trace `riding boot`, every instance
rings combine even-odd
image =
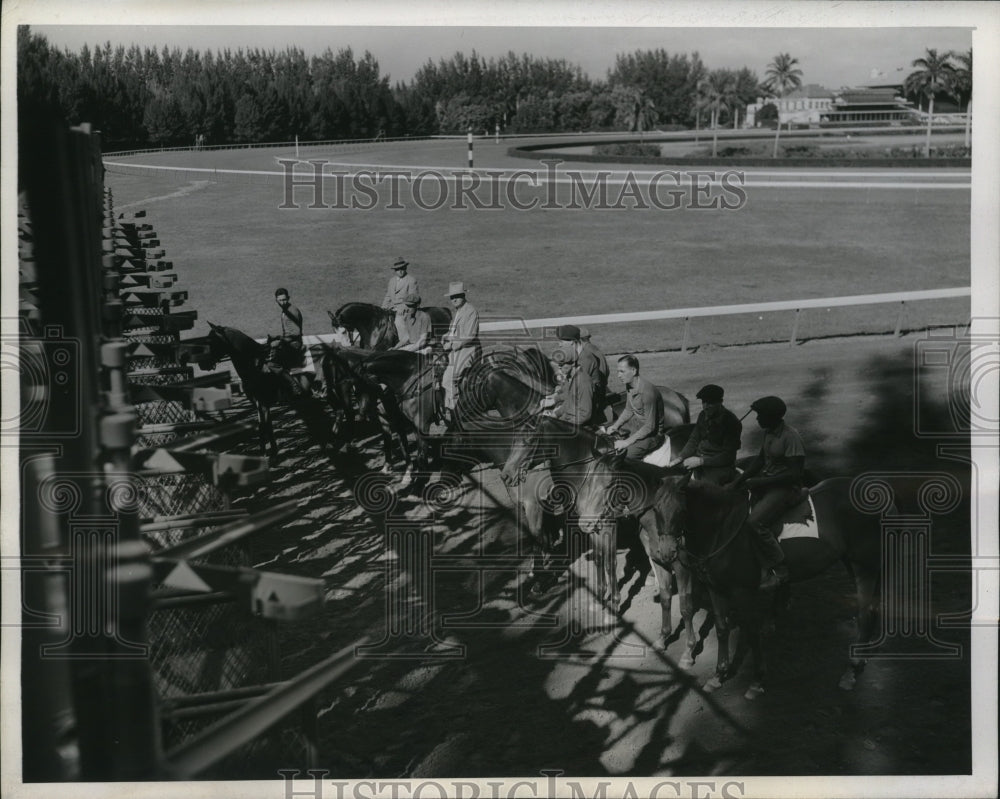
[[[764,524],[751,524],[757,536],[758,549],[762,562],[762,580],[760,586],[762,590],[772,590],[788,580],[789,575],[783,550],[768,526]]]

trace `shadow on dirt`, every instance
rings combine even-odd
[[[319,618],[279,628],[282,671],[288,677],[364,634],[378,642],[360,655],[366,662],[345,682],[320,697],[319,761],[332,777],[531,776],[551,767],[572,775],[817,774],[960,773],[970,767],[968,632],[960,626],[942,627],[939,614],[969,611],[970,573],[927,574],[933,637],[962,648],[955,658],[922,657],[918,640],[911,659],[873,659],[853,695],[835,688],[853,638],[851,584],[841,568],[795,589],[790,610],[769,642],[773,678],[766,697],[750,704],[729,684],[710,698],[668,658],[645,658],[641,637],[627,622],[606,629],[604,611],[587,591],[586,558],[575,558],[578,569],[539,600],[525,590],[525,547],[511,503],[490,469],[456,479],[420,474],[409,486],[375,472],[382,464],[372,442],[357,455],[342,451],[329,458],[306,446],[302,429],[280,414],[275,425],[287,457],[274,471],[274,481],[242,502],[251,511],[294,497],[303,508],[298,519],[256,542],[261,563],[277,571],[325,578],[328,601]],[[951,477],[942,491],[959,491],[958,503],[933,500],[927,517],[932,555],[968,555],[969,471],[956,448],[943,458],[939,440],[918,435],[915,407],[921,426],[949,430],[955,414],[948,397],[927,392],[915,403],[912,358],[879,359],[864,366],[869,410],[832,431],[824,410],[836,390],[821,366],[801,397],[791,398],[789,419],[806,437],[810,464],[819,474],[828,463],[845,464],[849,473],[888,473],[902,512],[918,512],[928,501],[926,474],[943,473]],[[637,606],[649,567],[624,530],[619,548],[629,550],[621,580],[624,610]],[[608,751],[631,749],[629,768],[611,770]],[[571,542],[570,558],[585,547]]]

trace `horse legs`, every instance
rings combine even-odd
[[[679,563],[679,561],[675,561],[672,566],[673,577],[677,586],[682,623],[686,630],[686,642],[684,652],[678,665],[685,670],[694,666],[695,652],[698,642],[698,635],[694,625],[694,617],[696,610],[693,595],[692,577],[690,571]]]
[[[880,577],[877,571],[856,567],[845,559],[845,564],[855,583],[857,598],[857,644],[871,643],[875,638],[878,615],[878,597]],[[844,690],[852,690],[855,686],[858,678],[867,664],[867,660],[852,653],[849,665],[839,682],[839,687]]]
[[[602,520],[594,529],[590,535],[591,543],[593,548],[598,579],[598,587],[597,591],[600,601],[607,604],[617,614],[619,606],[619,594],[616,563],[617,555],[617,533],[615,521]]]
[[[766,677],[767,666],[764,652],[761,617],[755,592],[747,592],[745,596],[736,599],[738,606],[744,610],[744,617],[740,632],[740,638],[738,646],[744,653],[749,646],[754,666],[754,678],[744,695],[747,700],[752,700],[764,693],[764,681]],[[743,658],[737,656],[734,660],[734,673]]]
[[[262,402],[257,402],[258,426],[262,455],[267,455],[268,445],[270,446],[270,456],[276,460],[279,454],[271,420],[270,407]]]
[[[532,593],[538,594],[544,592],[543,581],[536,573],[538,554],[542,549],[541,540],[543,533],[542,527],[544,519],[542,507],[529,490],[526,497],[522,495],[521,506],[523,513],[523,529],[528,533],[529,547],[529,568],[527,576],[530,583]]]
[[[711,602],[715,618],[718,649],[716,672],[703,686],[706,693],[721,688],[723,682],[731,676],[731,668],[729,652],[730,620],[729,604],[725,596],[714,589],[710,589]]]

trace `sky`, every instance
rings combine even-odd
[[[142,25],[32,24],[32,29],[45,35],[54,45],[77,51],[84,44],[116,44],[200,49],[245,48],[280,49],[294,45],[310,55],[350,46],[358,56],[369,49],[391,81],[409,81],[422,64],[462,51],[487,57],[526,52],[541,57],[564,59],[580,66],[592,79],[603,79],[619,53],[663,47],[670,54],[698,52],[708,68],[751,68],[762,78],[767,65],[777,53],[786,52],[798,59],[805,83],[817,83],[832,89],[874,82],[874,70],[901,81],[911,70],[912,60],[928,49],[966,51],[973,45],[970,27],[946,27],[946,22],[962,23],[962,18],[913,12],[890,14],[873,13],[869,25],[859,25],[869,20],[858,12],[866,3],[849,4],[850,11],[818,18],[798,19],[791,13],[761,18],[760,24],[773,26],[777,22],[834,23],[817,27],[687,27],[688,22],[714,23],[745,20],[736,15],[677,15],[685,26],[674,27],[661,15],[596,15],[582,19],[560,14],[534,17],[539,22],[567,22],[584,27],[513,27],[505,24],[440,26],[441,14],[384,13],[346,18],[360,22],[409,22],[405,25],[284,25],[302,20],[297,4],[269,7],[250,4],[244,8],[263,10],[264,15],[211,14],[200,10],[156,16],[156,22],[182,21],[188,24]],[[520,20],[530,16],[510,14],[498,18],[485,14],[464,17],[472,22]],[[115,2],[100,6],[112,20],[148,19],[139,14],[115,14]],[[764,8],[752,3],[721,3],[721,10]],[[235,26],[215,23],[262,19],[274,24]],[[600,21],[646,22],[644,26],[601,25]],[[43,23],[66,18],[66,13],[40,17]],[[335,21],[339,18],[321,13],[319,22]],[[209,9],[227,5],[218,2],[196,7]],[[428,3],[405,3],[408,10]],[[80,22],[94,19],[91,13],[80,18]],[[430,9],[452,8],[435,4]]]

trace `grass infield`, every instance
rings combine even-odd
[[[310,191],[296,190],[297,210],[281,209],[285,189],[279,176],[144,172],[109,167],[106,179],[118,211],[145,209],[200,318],[195,333],[207,332],[206,321],[232,325],[258,337],[278,328],[273,289],[284,285],[305,315],[307,334],[329,331],[326,313],[349,301],[381,301],[396,256],[408,258],[426,304],[442,304],[449,281],[464,280],[483,318],[531,318],[732,304],[962,286],[970,282],[970,196],[966,191],[746,187],[747,203],[738,210],[583,209],[485,210],[420,210],[403,184],[399,210],[386,210],[387,198],[374,210],[309,209]],[[793,312],[692,320],[691,347],[788,339]],[[870,306],[802,312],[798,338],[893,330],[899,307]],[[681,346],[683,321],[593,326],[594,340],[607,352],[673,349]],[[342,161],[461,166],[462,143],[416,142],[394,145],[391,151],[361,148],[339,156]],[[274,150],[238,150],[206,153],[174,153],[113,160],[237,169],[278,170],[275,159],[292,155]],[[904,309],[903,328],[967,321],[968,300],[916,302]],[[480,147],[478,165],[524,168],[526,164]],[[338,153],[303,151],[303,158],[336,158]],[[525,186],[517,191],[523,202],[540,193]]]

